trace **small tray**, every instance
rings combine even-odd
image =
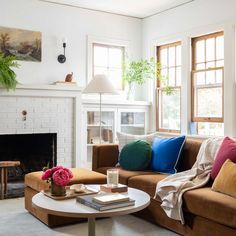
[[[50,189],[48,190],[42,190],[41,192],[48,197],[49,197],[55,200],[62,200],[74,198],[78,196],[93,194],[98,193],[98,191],[94,189],[88,188],[87,188],[82,192],[75,192],[74,190],[70,189],[69,185],[67,188],[66,186],[66,195],[62,196],[53,196],[51,193]]]

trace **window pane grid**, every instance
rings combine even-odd
[[[181,72],[181,45],[180,41],[175,43],[169,44],[157,47],[157,59],[159,63],[160,61],[161,67],[161,76],[163,77],[163,81],[158,81],[157,86],[157,107],[158,105],[157,112],[157,130],[167,132],[180,132],[180,110]],[[171,88],[172,92],[172,95],[167,95],[165,89],[167,86]]]
[[[223,135],[223,86],[224,62],[224,39],[223,32],[219,32],[213,34],[202,36],[192,39],[193,60],[192,67],[192,121],[196,121],[196,131],[198,134],[213,135],[217,134],[219,135]]]
[[[107,45],[94,43],[93,46],[93,76],[100,73],[105,74],[109,77],[115,88],[119,89],[123,89],[122,74],[124,58],[124,47],[115,46],[111,45]]]
[[[158,105],[159,109],[158,116],[158,124],[159,130],[164,131],[175,132],[179,132],[180,128],[180,87],[175,87],[177,88],[173,88],[172,93],[171,95],[166,95],[166,93],[164,89],[160,88],[158,90]]]
[[[168,46],[166,45],[158,47],[159,49],[159,60],[161,64],[161,69],[163,72],[166,68],[167,72],[168,73],[160,74],[165,78],[165,82],[163,83],[159,82],[159,87],[174,86],[179,86],[181,82],[181,78],[177,83],[176,73],[177,75],[177,68],[181,68],[181,55],[179,55],[181,52],[180,47],[181,47],[180,43],[175,43],[177,44],[171,44]],[[178,66],[177,63],[177,56],[178,58]]]

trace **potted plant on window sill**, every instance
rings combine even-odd
[[[4,54],[0,53],[0,85],[7,89],[8,90],[13,89],[13,90],[15,89],[17,84],[16,75],[14,71],[10,68],[16,67],[15,68],[19,66],[19,65],[16,61],[15,62],[16,58],[15,56],[4,56]]]
[[[145,59],[138,60],[129,62],[125,64],[123,64],[123,81],[128,84],[127,99],[130,100],[134,88],[134,84],[143,85],[146,81],[146,80],[155,78],[161,81],[165,86],[165,90],[166,94],[171,94],[171,88],[167,85],[166,80],[167,82],[167,78],[161,75],[161,67],[160,63],[156,62],[154,58],[150,58],[149,60]]]

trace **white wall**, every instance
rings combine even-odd
[[[26,62],[20,61],[20,67],[17,71],[17,79],[20,83],[27,84],[48,84],[56,81],[65,79],[66,74],[74,71],[74,77],[78,82],[79,86],[84,86],[86,82],[87,68],[87,35],[130,41],[130,54],[131,58],[139,58],[141,55],[141,20],[134,18],[99,12],[72,7],[43,2],[36,0],[0,0],[0,26],[18,28],[42,32],[42,62]],[[68,41],[66,50],[67,62],[61,65],[57,60],[57,56],[63,52],[62,41],[62,37],[67,37]]]
[[[236,120],[235,91],[235,31],[236,13],[235,15],[236,4],[235,0],[196,0],[188,4],[179,7],[156,15],[143,20],[142,24],[143,36],[143,57],[147,58],[155,55],[155,46],[178,40],[182,41],[182,98],[181,103],[182,107],[181,118],[181,125],[183,134],[188,132],[188,123],[190,120],[190,82],[191,38],[200,35],[221,30],[223,30],[225,35],[225,58],[224,91],[226,95],[224,103],[225,107],[224,111],[225,129],[225,135],[236,136],[235,118]],[[148,97],[151,101],[154,97],[154,88],[153,84],[149,84],[143,96]],[[155,121],[151,120],[153,127],[155,129]],[[155,110],[153,110],[153,114],[155,114]]]

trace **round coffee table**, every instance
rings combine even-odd
[[[71,199],[63,200],[55,200],[48,197],[41,193],[36,194],[32,199],[32,202],[35,207],[41,209],[50,214],[67,217],[88,218],[88,236],[95,236],[95,219],[103,217],[110,217],[129,214],[139,211],[147,207],[150,203],[150,196],[146,193],[140,190],[132,188],[128,188],[128,193],[129,197],[135,200],[135,205],[133,206],[124,207],[105,211],[98,211],[92,208],[86,206],[77,202],[75,198]],[[99,190],[100,186],[98,185],[89,185],[89,187],[95,189]]]

